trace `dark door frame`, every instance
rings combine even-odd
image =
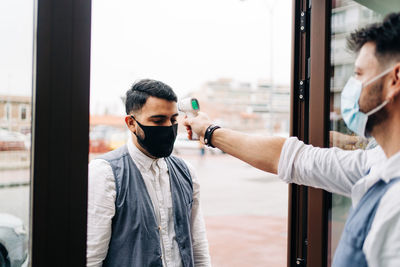
[[[297,0],[293,0],[292,60],[291,103],[292,110],[291,115],[291,135],[296,136],[305,143],[320,147],[327,147],[329,143],[329,93],[330,71],[330,36],[331,0]],[[326,191],[309,187],[294,185],[289,185],[288,258],[288,267],[298,266],[319,267],[327,266],[328,238],[328,215],[331,195]]]
[[[86,266],[87,182],[89,136],[90,41],[91,35],[91,0],[36,0],[37,7],[34,58],[33,107],[32,153],[31,220],[31,244],[30,248],[31,266],[35,267],[60,266],[58,267]]]
[[[291,128],[290,132],[291,136],[296,136],[301,140],[308,143],[308,96],[307,92],[308,86],[308,73],[307,68],[309,53],[309,35],[306,30],[309,28],[308,17],[309,4],[308,0],[293,0],[292,5],[292,55],[291,78],[291,113],[290,120]],[[307,207],[308,189],[307,187],[294,184],[290,184],[289,187],[288,201],[289,205],[288,210],[288,232],[287,263],[287,267],[304,266],[307,255]]]
[[[309,143],[315,146],[322,147],[329,147],[329,119],[330,79],[330,36],[331,14],[331,4],[332,0],[317,0],[313,2],[311,17],[311,28],[310,33],[311,37],[310,46],[310,76],[309,133]],[[308,249],[307,266],[315,267],[320,266],[327,266],[328,240],[328,212],[330,208],[330,202],[331,194],[323,190],[310,187],[308,199]]]

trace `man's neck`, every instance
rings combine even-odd
[[[381,146],[385,153],[387,158],[389,158],[400,151],[400,113],[397,113],[392,116],[384,123],[378,126],[379,128],[374,131],[374,136],[379,145]]]

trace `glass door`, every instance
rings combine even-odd
[[[217,1],[209,0],[196,2],[181,0],[141,0],[129,1],[119,0],[115,1],[93,1],[91,95],[90,134],[90,161],[125,144],[132,136],[124,121],[126,115],[124,101],[126,93],[135,81],[148,78],[159,80],[171,86],[179,98],[194,97],[198,99],[202,111],[207,113],[214,122],[225,127],[252,134],[288,136],[290,104],[290,53],[291,1],[264,0],[248,1]],[[173,153],[193,166],[201,188],[201,205],[206,226],[212,264],[216,266],[286,266],[287,219],[287,185],[278,180],[276,176],[254,169],[217,149],[202,146],[199,142],[187,140],[186,128],[180,125]],[[90,193],[95,187],[97,176],[89,177],[89,214],[95,210]],[[97,237],[90,221],[96,215],[89,215],[88,244]],[[88,247],[88,252],[93,252],[93,241]],[[179,123],[184,117],[183,112],[178,118]]]

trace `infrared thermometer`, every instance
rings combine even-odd
[[[179,111],[184,112],[187,116],[189,118],[197,116],[198,112],[200,109],[198,100],[195,98],[186,98],[178,102],[178,107]],[[198,135],[194,132],[192,132],[192,140],[199,140],[199,139]]]

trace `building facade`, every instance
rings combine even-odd
[[[31,102],[31,98],[27,96],[20,96],[0,95],[0,128],[10,131],[24,133],[22,134],[27,134],[31,132],[31,113],[32,107]]]
[[[289,86],[281,85],[273,86],[267,81],[260,80],[256,83],[242,82],[227,78],[222,78],[212,81],[206,82],[199,91],[192,93],[191,96],[196,97],[200,102],[201,110],[206,111],[215,122],[229,128],[242,131],[261,133],[268,133],[272,134],[289,132],[290,91]]]

